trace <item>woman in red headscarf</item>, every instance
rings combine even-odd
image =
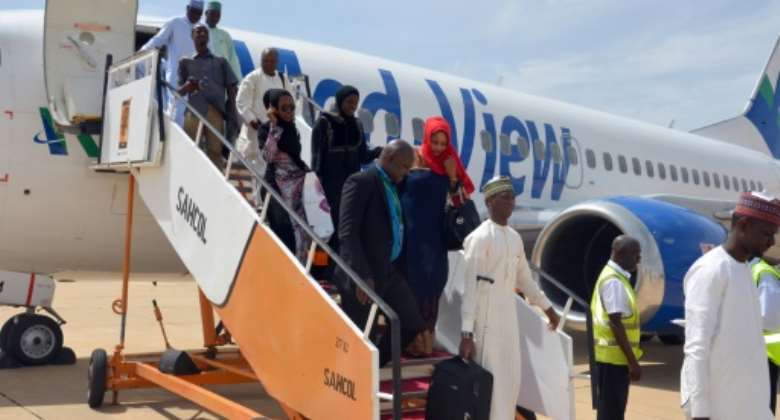
[[[444,240],[446,206],[449,198],[455,205],[474,191],[474,185],[466,172],[456,151],[451,142],[451,128],[445,119],[437,116],[428,119],[425,123],[423,145],[419,148],[415,166],[407,177],[402,189],[402,202],[405,219],[404,231],[407,280],[416,296],[421,314],[426,323],[427,331],[423,336],[425,340],[416,347],[424,354],[432,352],[433,338],[438,309],[438,301],[448,278],[448,261],[446,244]]]

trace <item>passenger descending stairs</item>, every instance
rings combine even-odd
[[[424,398],[433,364],[447,355],[424,360],[405,360],[402,372],[402,394],[396,399],[393,395],[393,369],[389,367],[379,370],[377,349],[364,333],[364,326],[354,325],[339,308],[335,300],[309,272],[311,261],[301,263],[285,247],[264,222],[263,215],[248,201],[254,174],[242,164],[233,164],[227,175],[214,165],[182,129],[165,116],[163,154],[160,166],[134,168],[139,194],[207,298],[240,348],[242,354],[268,393],[285,407],[310,419],[370,419],[401,418],[398,411],[394,417],[393,406],[403,406],[406,418],[420,418],[424,409]],[[377,301],[381,314],[384,302]]]

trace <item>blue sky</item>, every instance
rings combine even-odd
[[[741,113],[780,31],[780,2],[752,0],[639,1],[635,0],[488,0],[474,1],[420,0],[396,0],[391,2],[332,0],[327,2],[310,0],[223,0],[223,25],[333,45],[491,83],[499,83],[508,88],[570,102],[663,125],[674,119],[676,128],[691,129]],[[183,13],[185,1],[140,0],[142,15],[173,16]],[[3,4],[0,8],[43,8],[44,0],[15,0],[12,5]]]

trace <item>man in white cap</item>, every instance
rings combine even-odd
[[[166,57],[165,80],[172,86],[177,86],[178,78],[178,67],[180,59],[184,57],[190,57],[195,51],[192,36],[193,25],[198,23],[203,13],[204,4],[202,0],[191,0],[186,8],[186,15],[174,18],[164,24],[160,31],[141,48],[142,51],[154,48],[160,49],[165,47],[167,56]],[[183,122],[184,108],[182,104],[174,105],[175,101],[170,100],[168,109],[174,119],[180,126]]]
[[[689,270],[684,279],[685,309],[685,332],[684,361],[681,373],[681,404],[688,418],[722,420],[739,419],[766,420],[774,418],[769,408],[769,380],[758,291],[754,284],[748,262],[755,257],[761,257],[774,243],[774,237],[780,224],[780,200],[759,193],[742,193],[732,217],[730,232],[724,244],[711,250],[697,260]]]
[[[483,186],[483,192],[490,217],[464,240],[465,266],[465,285],[461,309],[462,329],[459,353],[461,357],[472,360],[493,374],[493,382],[490,418],[494,420],[514,419],[521,378],[521,356],[519,342],[520,332],[517,322],[516,291],[520,290],[531,303],[542,308],[548,317],[551,329],[557,327],[559,319],[551,304],[533,279],[525,254],[521,236],[507,223],[515,207],[515,192],[509,177],[496,177]]]

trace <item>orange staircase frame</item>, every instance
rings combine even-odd
[[[135,179],[131,172],[128,177],[129,186],[128,193],[121,297],[113,303],[113,309],[121,318],[120,340],[108,362],[107,390],[113,392],[112,404],[118,404],[118,395],[120,390],[148,388],[161,388],[201,406],[223,417],[233,419],[268,419],[271,418],[239,403],[216,393],[203,386],[210,385],[238,384],[260,382],[238,349],[226,349],[219,352],[218,347],[229,345],[230,340],[228,334],[216,335],[213,306],[199,289],[199,302],[204,346],[205,350],[186,352],[202,373],[190,375],[176,375],[160,372],[158,362],[163,352],[150,353],[124,354],[126,317],[128,310],[128,300],[133,218],[135,191]],[[277,401],[290,420],[304,419],[304,417],[289,407]]]

